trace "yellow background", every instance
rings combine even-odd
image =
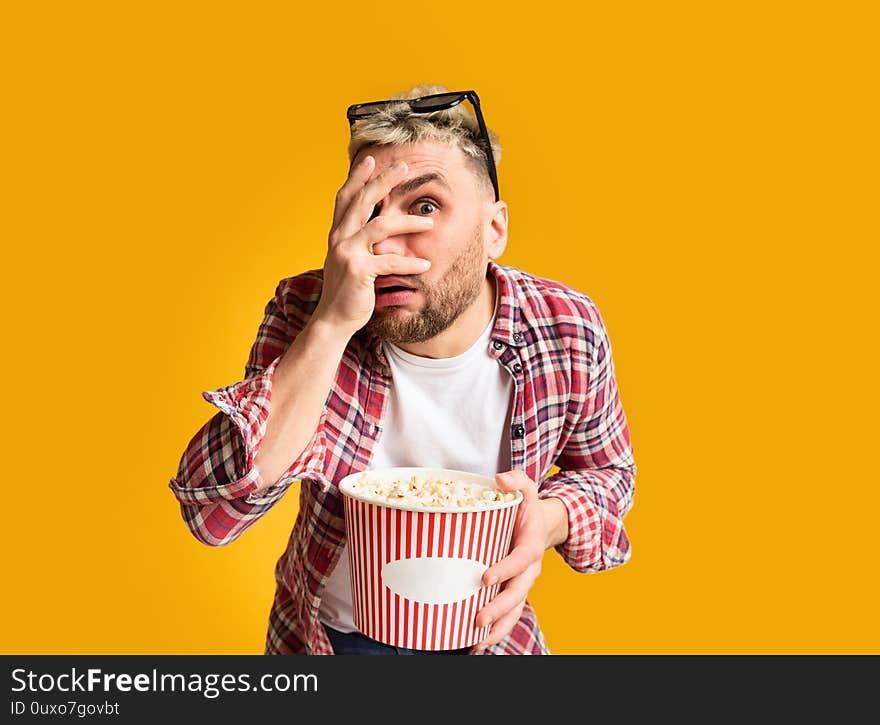
[[[274,586],[273,570],[297,513],[297,488],[233,546],[209,549],[188,534],[167,484],[190,437],[214,412],[199,393],[239,380],[266,303],[281,278],[322,264],[335,193],[347,174],[345,107],[430,81],[479,91],[488,123],[505,145],[499,184],[510,209],[510,246],[501,261],[581,288],[597,302],[607,324],[639,467],[635,505],[626,521],[634,556],[623,568],[597,575],[577,575],[551,551],[531,597],[554,653],[878,652],[878,479],[875,459],[877,198],[876,25],[861,3],[541,3],[540,7],[461,2],[366,4],[7,2],[0,7],[3,285],[3,555],[2,653],[261,653]]]

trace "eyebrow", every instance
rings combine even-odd
[[[396,186],[392,191],[392,195],[405,195],[431,182],[435,181],[440,185],[444,187],[450,192],[452,192],[451,187],[442,174],[435,172],[430,172],[410,179]]]

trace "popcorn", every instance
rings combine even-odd
[[[454,479],[429,478],[420,480],[414,475],[408,478],[399,478],[387,481],[372,481],[367,478],[352,482],[351,487],[352,492],[376,503],[416,507],[451,508],[470,508],[487,507],[497,503],[514,501],[517,497],[516,493],[487,488],[478,484]]]

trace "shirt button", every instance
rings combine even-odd
[[[501,350],[503,347],[503,343],[500,341],[496,340],[493,342],[493,346],[495,350]]]
[[[521,336],[522,337],[520,333],[514,333],[513,338],[513,339],[515,342],[519,342],[521,340]]]
[[[515,438],[520,439],[524,437],[525,433],[525,429],[523,425],[516,425],[513,432]]]
[[[516,363],[513,365],[513,369],[515,373],[519,373],[522,372],[522,366],[520,363]]]

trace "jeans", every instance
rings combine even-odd
[[[411,649],[386,645],[370,638],[359,632],[345,633],[340,632],[324,624],[324,627],[336,655],[465,655],[469,653],[470,648],[450,650],[440,650],[436,651]]]

